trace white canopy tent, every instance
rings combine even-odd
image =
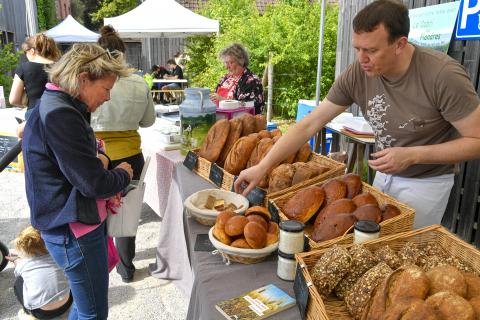
[[[205,34],[218,33],[219,29],[219,22],[194,13],[173,0],[146,0],[136,8],[120,16],[104,19],[104,25],[112,25],[123,38],[160,38],[164,37],[175,38],[183,37],[194,34]]]
[[[69,14],[61,23],[45,32],[46,35],[54,39],[57,43],[74,42],[96,42],[100,35],[86,28],[78,22]]]

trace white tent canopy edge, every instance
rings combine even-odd
[[[54,27],[46,31],[45,34],[50,37],[54,39],[57,43],[74,42],[96,42],[100,35],[86,28],[78,22],[69,14],[63,21]]]

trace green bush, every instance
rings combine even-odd
[[[3,86],[5,98],[7,102],[12,84],[13,80],[12,73],[19,61],[20,53],[14,53],[12,49],[13,44],[10,43],[0,48],[0,86]]]
[[[250,69],[261,78],[268,63],[269,54],[273,53],[274,75],[273,97],[274,115],[286,118],[295,117],[298,99],[315,99],[320,11],[320,5],[306,0],[284,0],[274,5],[270,5],[263,14],[259,14],[254,0],[209,0],[199,13],[220,22],[220,35],[208,37],[192,37],[188,39],[186,52],[190,59],[187,63],[186,69],[193,86],[214,88],[225,71],[222,63],[218,58],[218,53],[226,46],[233,42],[239,42],[245,45],[250,55]],[[322,99],[334,81],[335,65],[335,57],[338,9],[337,5],[329,5],[326,12],[322,77],[321,82]]]

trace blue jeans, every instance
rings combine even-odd
[[[65,274],[68,279],[74,301],[68,319],[70,320],[103,319],[107,319],[108,315],[108,287],[109,281],[107,259],[107,245],[106,222],[91,232],[77,239],[70,231],[66,243],[62,244],[58,244],[45,241],[46,246],[49,252],[57,264],[64,270]]]

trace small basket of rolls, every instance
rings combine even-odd
[[[184,206],[188,214],[190,215],[201,224],[210,226],[214,225],[219,213],[223,211],[229,211],[235,214],[243,214],[248,209],[249,205],[248,199],[239,194],[228,191],[216,189],[206,189],[197,192],[189,196],[184,202]]]
[[[271,221],[271,215],[265,207],[255,206],[248,209],[244,215],[238,215],[231,211],[223,211],[217,217],[215,225],[209,230],[209,238],[213,245],[223,257],[224,261],[229,265],[231,261],[246,264],[252,264],[260,262],[278,249],[279,231],[279,225],[275,222]]]

